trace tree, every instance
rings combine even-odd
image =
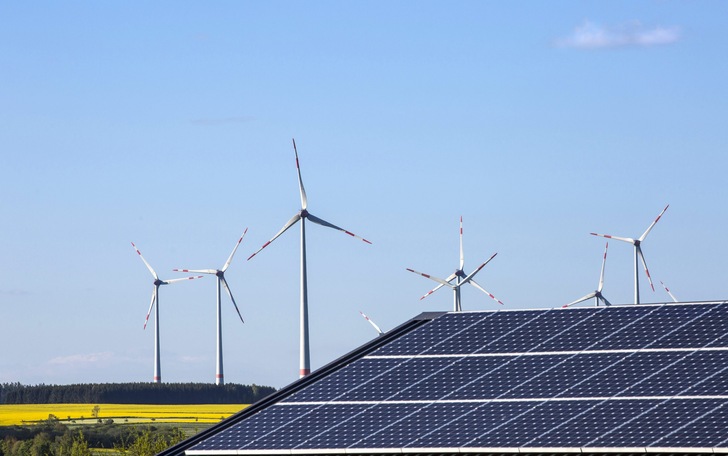
[[[100,406],[99,405],[95,405],[92,410],[92,414],[93,418],[98,419],[100,410]]]
[[[71,448],[71,452],[70,456],[92,456],[92,453],[84,436],[82,432],[78,432],[80,433],[74,439]]]

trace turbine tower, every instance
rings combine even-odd
[[[138,248],[131,242],[133,247],[154,278],[154,285],[150,307],[146,316],[144,326],[145,330],[153,307],[155,310],[155,325],[154,348],[154,366],[153,383],[161,383],[160,343],[159,324],[159,286],[193,279],[202,278],[202,276],[197,276],[166,280],[159,279],[158,275],[150,265],[144,258]]]
[[[292,217],[275,236],[268,241],[247,259],[250,260],[258,253],[270,244],[293,225],[300,221],[300,332],[300,364],[299,373],[300,377],[306,377],[310,372],[310,359],[309,336],[308,313],[307,282],[306,255],[305,224],[306,218],[315,224],[341,231],[351,236],[370,244],[371,242],[346,230],[317,217],[307,211],[307,200],[305,190],[302,181],[295,139],[293,139],[293,146],[295,155],[301,201],[301,210]]]
[[[457,312],[462,310],[460,288],[464,284],[469,283],[483,292],[502,305],[503,303],[473,280],[474,276],[498,254],[493,254],[486,262],[482,264],[474,271],[470,275],[466,275],[463,270],[464,266],[463,244],[462,240],[463,236],[462,219],[462,215],[460,218],[460,261],[458,269],[446,279],[442,279],[407,268],[408,271],[415,273],[439,283],[439,285],[421,297],[420,301],[444,286],[450,287],[454,293],[454,305],[453,310]],[[453,279],[457,279],[455,284],[450,283]]]
[[[607,255],[608,243],[607,241],[605,248],[598,287],[595,291],[586,295],[581,298],[561,307],[566,308],[578,303],[585,301],[591,298],[595,298],[595,306],[599,306],[600,301],[604,301],[603,302],[605,306],[609,306],[612,304],[602,295],[602,291],[604,283],[604,276],[605,266]]]
[[[604,237],[609,239],[613,239],[633,244],[634,248],[634,298],[635,304],[640,304],[639,289],[639,260],[641,259],[647,278],[654,293],[654,286],[651,279],[642,250],[641,245],[649,233],[668,208],[669,203],[640,237],[636,239],[632,238],[620,237],[610,235],[594,233],[590,233],[591,235]]]
[[[247,227],[244,232],[237,242],[229,257],[221,269],[202,269],[198,270],[190,269],[175,269],[172,271],[208,274],[214,274],[217,278],[216,285],[217,293],[217,303],[216,307],[217,311],[216,323],[217,327],[216,342],[216,370],[215,381],[217,385],[224,385],[223,360],[222,331],[221,296],[221,285],[224,287],[234,306],[241,321],[244,323],[243,318],[235,301],[224,275],[230,264],[239,246],[247,232]]]

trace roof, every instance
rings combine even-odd
[[[202,433],[162,453],[166,455],[360,454],[543,453],[728,453],[728,301],[701,303],[679,303],[580,308],[437,313],[423,314]]]

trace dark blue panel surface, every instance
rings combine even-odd
[[[279,401],[281,405],[272,405],[201,442],[193,450],[238,450],[380,448],[535,447],[708,447],[728,445],[728,400],[720,398],[728,393],[728,350],[709,350],[705,347],[724,347],[728,341],[728,305],[716,304],[679,305],[651,305],[521,311],[447,313],[412,330],[364,357],[352,361]]]
[[[525,444],[531,447],[571,447],[576,448],[583,447],[621,423],[636,416],[659,403],[657,400],[624,400],[618,401],[612,400],[608,401],[591,402],[589,407],[580,409],[578,413],[572,414],[546,432],[541,434]]]
[[[625,420],[618,425],[610,428],[600,437],[589,443],[589,446],[598,447],[637,447],[658,446],[653,444],[665,436],[692,422],[696,418],[711,411],[720,405],[724,401],[716,400],[671,400],[662,403],[631,419]]]

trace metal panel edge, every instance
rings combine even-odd
[[[448,312],[424,312],[415,317],[357,348],[337,359],[314,371],[306,377],[299,379],[264,398],[254,403],[237,413],[201,432],[160,452],[157,456],[181,456],[191,447],[225,429],[232,426],[263,409],[276,403],[314,382],[343,367],[353,360],[358,359],[426,323],[443,315]],[[251,454],[249,453],[237,453],[241,454]]]

